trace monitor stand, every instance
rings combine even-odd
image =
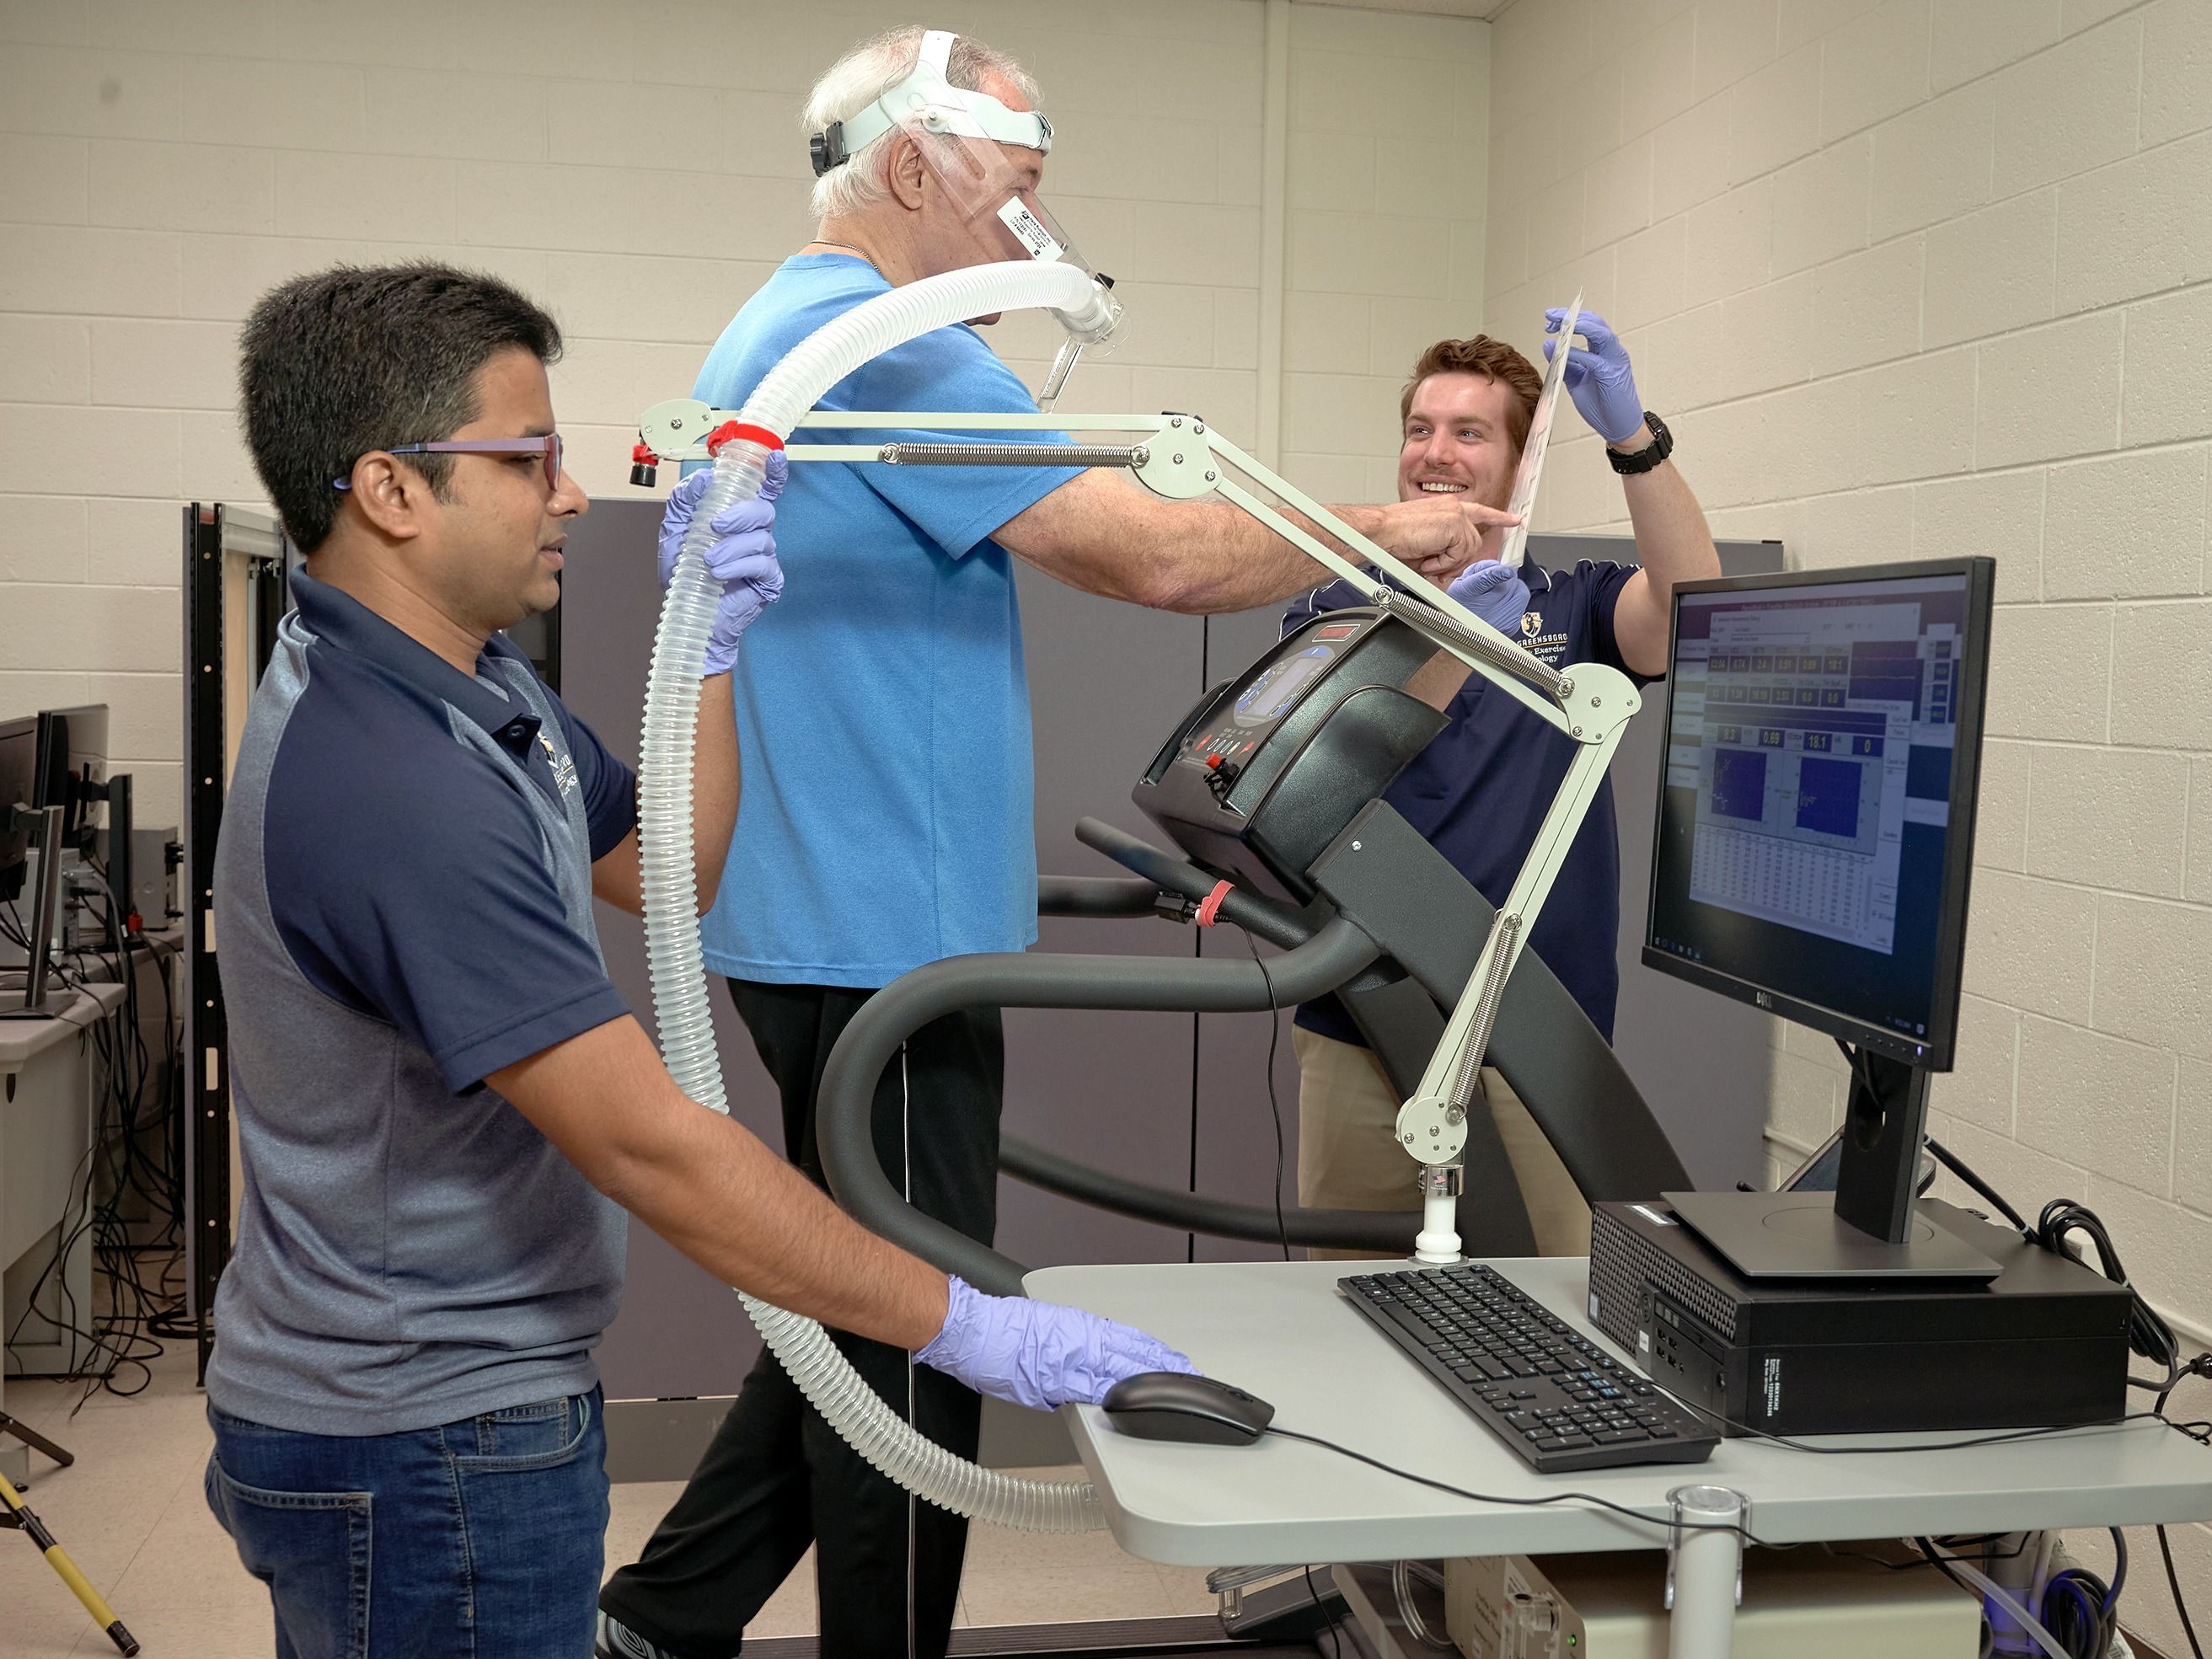
[[[1747,1279],[1894,1279],[1901,1281],[1997,1278],[2000,1264],[1917,1210],[1914,1190],[1927,1111],[1928,1073],[1862,1048],[1856,1053],[1836,1193],[1670,1193],[1663,1194],[1680,1219]]]

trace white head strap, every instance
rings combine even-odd
[[[902,125],[915,125],[934,133],[994,141],[1049,153],[1053,129],[1041,112],[1015,112],[988,94],[951,87],[948,78],[949,55],[956,36],[949,31],[925,31],[915,66],[908,75],[854,116],[809,137],[814,170],[818,177],[846,161],[884,134]]]

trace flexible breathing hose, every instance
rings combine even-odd
[[[690,1097],[720,1113],[729,1109],[713,1034],[697,915],[692,824],[694,737],[704,656],[720,592],[704,564],[714,520],[730,506],[758,495],[771,442],[741,435],[723,443],[715,454],[713,478],[695,508],[666,594],[651,658],[641,739],[640,836],[650,981],[660,1046],[672,1076]],[[857,1374],[820,1325],[739,1292],[747,1313],[802,1394],[862,1458],[905,1490],[962,1516],[1016,1530],[1072,1533],[1104,1525],[1095,1488],[1088,1483],[1040,1482],[1001,1475],[944,1449],[908,1425]],[[818,329],[771,369],[745,404],[738,422],[781,441],[826,392],[882,352],[941,326],[991,313],[1042,307],[1075,325],[1095,320],[1107,302],[1088,276],[1073,265],[1024,262],[979,266],[918,281],[870,300]]]

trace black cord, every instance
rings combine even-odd
[[[1292,1260],[1285,1222],[1283,1195],[1285,1161],[1285,1139],[1282,1113],[1275,1082],[1281,1023],[1270,973],[1257,948],[1256,938],[1248,927],[1242,930],[1255,963],[1261,974],[1268,1006],[1266,1012],[1270,1023],[1270,1036],[1265,1077],[1274,1137],[1273,1207],[1283,1261]],[[1334,1620],[1329,1616],[1325,1601],[1315,1583],[1310,1565],[1302,1570],[1310,1597],[1330,1638],[1332,1659],[1342,1659],[1341,1639]]]
[[[1747,1544],[1777,1550],[1797,1547],[1763,1540],[1739,1523],[1712,1523],[1657,1518],[1587,1492],[1571,1491],[1528,1498],[1479,1492],[1400,1468],[1324,1437],[1271,1425],[1262,1433],[1325,1449],[1419,1486],[1471,1501],[1534,1509],[1573,1502],[1614,1513],[1642,1524],[1670,1532],[1723,1531],[1735,1534]],[[2052,1604],[2047,1595],[2041,1610],[2046,1628],[2079,1659],[2106,1659],[2118,1627],[2117,1605],[2128,1564],[2124,1539],[2114,1529],[2117,1565],[2111,1586],[2087,1569],[2069,1569],[2050,1580],[2065,1599]],[[1946,1449],[2075,1431],[2028,1431],[1933,1447],[1816,1448],[1771,1435],[1761,1437],[1804,1451],[1826,1452]],[[2182,1595],[2165,1525],[2156,1528],[2173,1600],[2196,1659],[2205,1659]],[[1981,1598],[1956,1575],[1930,1538],[1912,1540],[1924,1559],[1967,1594]],[[1307,1584],[1318,1608],[1322,1604],[1307,1568]]]
[[[1257,949],[1256,939],[1249,928],[1242,928],[1253,959],[1261,973],[1268,1002],[1267,1017],[1270,1022],[1270,1040],[1265,1075],[1274,1135],[1273,1207],[1283,1261],[1292,1260],[1285,1224],[1283,1194],[1285,1159],[1285,1143],[1283,1117],[1275,1085],[1275,1070],[1280,1036],[1280,1010],[1276,1006],[1271,974]]]
[[[1936,1548],[1932,1540],[1926,1537],[1916,1537],[1910,1540],[1920,1553],[1925,1564],[1933,1566],[1960,1590],[1978,1601],[1982,1599],[1979,1592],[1967,1584],[1952,1568],[1946,1558]]]
[[[53,955],[54,971],[65,988],[87,988],[86,961],[109,962],[122,996],[118,1006],[85,1028],[82,1041],[92,1048],[108,1087],[98,1104],[93,1144],[73,1172],[57,1245],[6,1337],[6,1346],[18,1346],[40,1292],[54,1279],[59,1318],[38,1312],[40,1322],[70,1340],[78,1354],[64,1379],[86,1385],[72,1412],[100,1389],[125,1397],[143,1392],[153,1378],[148,1361],[162,1352],[161,1338],[184,1314],[181,1285],[172,1285],[181,1256],[182,1173],[166,1155],[154,1164],[142,1140],[143,1117],[157,1070],[143,1035],[133,950],[109,893],[95,889],[72,896],[102,921],[108,949],[75,947]],[[63,1271],[73,1251],[88,1240],[96,1273],[110,1291],[106,1312],[79,1309]],[[162,1108],[173,1111],[179,1101],[182,1071],[173,992],[163,972]],[[133,1195],[143,1200],[154,1237],[134,1243],[122,1209]],[[146,1283],[138,1257],[159,1252],[167,1258],[153,1285]],[[178,953],[156,941],[140,939],[151,954]],[[126,1370],[136,1376],[133,1387],[121,1384]]]
[[[1322,1621],[1322,1628],[1326,1630],[1330,1638],[1332,1659],[1342,1659],[1341,1640],[1336,1620],[1329,1615],[1325,1601],[1314,1582],[1312,1566],[1307,1565],[1302,1570],[1305,1583],[1315,1607]]]
[[[2117,1621],[2112,1617],[2112,1593],[2103,1580],[2089,1570],[2075,1567],[2052,1573],[2045,1582],[2038,1613],[2040,1623],[2074,1659],[2106,1659]]]
[[[1418,1485],[1470,1501],[1529,1508],[1547,1507],[1565,1503],[1577,1503],[1618,1514],[1638,1523],[1666,1531],[1733,1533],[1749,1544],[1772,1549],[1790,1549],[1797,1546],[1774,1544],[1759,1537],[1738,1522],[1713,1523],[1658,1518],[1587,1492],[1568,1491],[1534,1498],[1510,1497],[1475,1492],[1391,1465],[1369,1455],[1322,1437],[1271,1425],[1261,1431],[1266,1435],[1310,1444]]]
[[[1999,1194],[1985,1182],[1931,1133],[1923,1137],[1928,1150],[1955,1176],[1984,1200],[1990,1203],[2025,1236],[2033,1238],[2034,1231],[2021,1214]]]
[[[1958,1440],[1911,1444],[1829,1446],[1816,1445],[1740,1423],[1680,1396],[1669,1395],[1678,1405],[1712,1422],[1736,1431],[1737,1434],[1807,1454],[1859,1456],[1887,1454],[1909,1454],[1966,1449],[2024,1440],[2077,1436],[2084,1437],[2116,1430],[2135,1421],[2159,1420],[2185,1433],[2188,1430],[2170,1421],[2157,1411],[2130,1413],[2109,1422],[2025,1429]]]
[[[1929,1137],[1929,1149],[1976,1192],[1996,1205],[2033,1243],[2078,1263],[2082,1256],[2069,1241],[2074,1233],[2086,1234],[2097,1249],[2099,1272],[2130,1291],[2130,1351],[2162,1368],[2164,1377],[2154,1381],[2129,1377],[2130,1386],[2158,1389],[2154,1408],[2148,1413],[2128,1413],[2121,1422],[2150,1415],[2199,1443],[2212,1444],[2212,1426],[2174,1422],[2165,1417],[2166,1404],[2181,1381],[2191,1376],[2212,1378],[2212,1352],[2182,1363],[2178,1340],[2169,1325],[2134,1288],[2106,1226],[2094,1212],[2074,1200],[2053,1200],[2044,1206],[2033,1227],[1960,1160]],[[2166,1525],[2155,1528],[2170,1591],[2194,1659],[2206,1659],[2183,1595]],[[2093,1650],[2100,1656],[2109,1648],[2118,1597],[2125,1581],[2127,1559],[2124,1540],[2116,1529],[2116,1566],[2113,1584],[2104,1589],[2107,1598],[2100,1610],[2105,1632],[2103,1645]]]
[[[1866,1562],[1888,1571],[1907,1571],[1940,1566],[1942,1563],[1922,1552],[1905,1560],[1893,1560],[1865,1552],[1839,1548],[1823,1541],[1817,1546],[1826,1554]],[[1942,1535],[1931,1540],[1943,1549],[1959,1554],[1996,1541],[1996,1534],[1969,1537]],[[1983,1550],[1976,1555],[1977,1560],[1984,1562],[2015,1559],[2026,1553],[2026,1539],[2033,1534],[2022,1534],[2022,1541],[2004,1551]]]
[[[2163,1389],[2155,1414],[2163,1415],[2163,1398],[2182,1377],[2209,1362],[2201,1359],[2185,1365],[2179,1358],[2179,1343],[2170,1326],[2132,1285],[2107,1228],[2095,1212],[2076,1200],[2056,1198],[2046,1204],[2032,1226],[1991,1187],[1933,1137],[1925,1138],[1930,1151],[1969,1187],[1998,1207],[2031,1242],[2052,1253],[2086,1266],[2080,1251],[2070,1241],[2074,1233],[2086,1235],[2097,1249],[2096,1271],[2130,1291],[2129,1339],[2130,1351],[2157,1365],[2164,1375],[2157,1381],[2128,1378],[2130,1386]],[[2212,1376],[2212,1368],[2196,1374]]]
[[[2184,1598],[2166,1526],[2161,1524],[2155,1528],[2166,1574],[2176,1611],[2195,1659],[2204,1659],[2203,1650]]]
[[[2195,1659],[2204,1659],[2204,1653],[2185,1600],[2166,1525],[2159,1524],[2155,1529],[2166,1577],[2176,1611]],[[2162,1414],[2169,1397],[2185,1376],[2212,1376],[2212,1354],[2201,1355],[2170,1380],[2157,1399],[2154,1409]]]
[[[2128,1335],[2131,1352],[2160,1367],[2170,1385],[2185,1373],[2179,1358],[2179,1342],[2169,1325],[2134,1291],[2118,1253],[2100,1217],[2075,1200],[2055,1199],[2045,1206],[2030,1236],[2045,1249],[2080,1263],[2083,1258],[2069,1241],[2072,1233],[2086,1234],[2097,1249],[2099,1272],[2131,1292]]]

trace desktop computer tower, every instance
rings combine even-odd
[[[2087,1267],[1939,1200],[1921,1200],[1917,1214],[1996,1261],[2001,1272],[1989,1281],[1752,1279],[1739,1273],[1661,1201],[1599,1204],[1594,1211],[1588,1307],[1590,1320],[1667,1390],[1722,1421],[1724,1435],[1958,1431],[2070,1425],[2116,1421],[2124,1414],[2130,1291]]]

